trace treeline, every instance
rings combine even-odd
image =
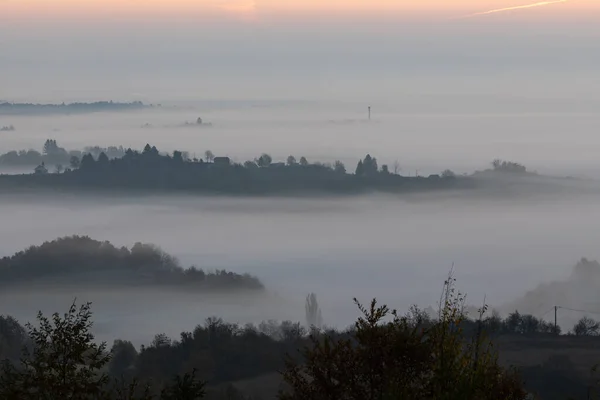
[[[148,107],[139,101],[129,102],[98,101],[87,103],[83,102],[52,104],[16,103],[6,102],[0,103],[0,115],[26,115],[52,113],[79,113],[102,112],[122,111],[139,110]]]
[[[266,322],[257,326],[230,324],[216,318],[210,318],[191,332],[183,332],[176,340],[159,333],[151,344],[137,348],[127,340],[116,340],[110,350],[103,344],[95,344],[91,330],[91,314],[89,306],[73,307],[63,316],[56,315],[50,320],[39,314],[39,328],[29,325],[24,328],[10,317],[0,317],[0,357],[7,359],[0,376],[0,397],[5,398],[34,399],[31,391],[45,390],[55,398],[88,399],[100,394],[112,399],[148,399],[152,398],[242,400],[273,399],[277,390],[279,400],[361,400],[372,398],[422,400],[439,399],[484,400],[529,399],[533,393],[542,399],[555,398],[556,393],[593,393],[587,381],[551,367],[558,359],[552,358],[542,365],[518,370],[501,366],[493,343],[486,334],[485,319],[469,320],[463,312],[464,297],[447,284],[438,317],[431,318],[417,308],[403,315],[373,301],[367,308],[359,304],[360,317],[352,327],[342,332],[314,327],[308,329],[296,322]],[[235,382],[280,373],[278,381],[260,397],[236,388]],[[307,298],[307,321],[319,313],[313,297]],[[163,397],[168,392],[177,389],[188,393],[188,397]],[[25,348],[25,354],[19,358],[16,348]],[[556,333],[543,333],[544,337],[557,337]],[[18,393],[20,397],[6,397],[6,393]],[[73,390],[90,390],[75,395]],[[504,323],[511,326],[511,316]]]
[[[306,299],[306,323],[266,321],[257,325],[251,324],[242,325],[224,322],[221,318],[210,318],[190,332],[182,332],[178,338],[170,338],[163,334],[156,335],[152,343],[137,350],[130,341],[116,340],[111,350],[114,358],[108,367],[111,375],[166,383],[169,377],[195,368],[211,388],[223,388],[233,382],[246,381],[282,371],[288,371],[265,392],[263,399],[272,399],[274,390],[292,387],[297,393],[284,395],[281,399],[364,399],[365,390],[346,386],[366,372],[360,369],[360,363],[376,363],[379,376],[377,391],[387,391],[386,383],[408,385],[409,379],[425,379],[421,374],[407,376],[405,382],[393,382],[394,377],[403,376],[416,367],[421,368],[424,375],[436,371],[429,356],[437,354],[430,346],[446,345],[447,357],[456,358],[446,363],[447,373],[462,375],[459,371],[450,371],[465,363],[474,369],[477,362],[489,363],[479,373],[507,373],[495,384],[489,375],[485,384],[496,385],[492,393],[481,393],[477,396],[451,397],[458,399],[508,399],[524,390],[538,394],[542,399],[553,398],[553,393],[580,393],[588,388],[588,382],[572,370],[561,370],[552,364],[554,356],[538,366],[519,368],[519,375],[512,375],[497,364],[496,353],[492,346],[493,341],[521,337],[535,341],[547,340],[561,342],[560,327],[529,315],[523,315],[516,312],[503,319],[498,316],[468,318],[464,313],[461,305],[464,298],[447,296],[446,304],[438,316],[432,317],[424,311],[414,308],[404,315],[394,314],[386,307],[361,307],[363,319],[348,329],[340,331],[313,324],[317,320],[322,325],[320,309],[313,294]],[[597,335],[597,322],[584,317],[573,328],[568,335]],[[428,399],[441,397],[419,397],[418,392],[428,385],[423,382],[419,389],[394,399]],[[336,388],[332,395],[322,397],[312,396]],[[590,326],[590,321],[595,330],[581,330],[581,325]],[[315,384],[305,377],[313,377],[321,383]],[[229,386],[229,393],[240,392]],[[409,390],[403,386],[392,390]],[[569,366],[570,362],[567,356],[564,365]],[[450,335],[443,339],[443,331]],[[392,318],[392,324],[383,321]],[[418,361],[410,357],[421,357]]]
[[[125,156],[125,149],[121,146],[111,146],[107,147],[93,146],[88,146],[81,150],[68,150],[58,145],[57,141],[52,139],[47,139],[44,144],[41,152],[36,150],[31,149],[27,150],[11,151],[0,155],[0,165],[7,166],[29,166],[34,167],[43,165],[46,170],[50,172],[62,172],[68,168],[78,168],[81,157],[86,154],[91,154],[96,160],[103,153],[111,159]]]
[[[197,378],[195,371],[174,377],[164,384],[148,383],[141,384],[136,380],[113,379],[105,371],[112,357],[104,343],[97,344],[90,330],[92,326],[90,304],[88,303],[78,308],[74,303],[63,317],[57,313],[50,318],[39,314],[37,327],[29,324],[24,328],[16,324],[14,320],[0,317],[1,352],[8,345],[22,348],[19,357],[12,354],[8,357],[4,356],[0,369],[0,398],[10,400],[69,399],[75,400],[108,399],[121,400],[194,400],[204,398],[206,384]],[[12,343],[5,339],[5,333],[12,334]],[[19,331],[20,338],[15,338],[11,329]]]
[[[57,239],[38,246],[32,246],[11,256],[0,259],[0,286],[28,283],[52,279],[53,281],[98,284],[155,285],[185,287],[200,290],[263,290],[263,285],[257,278],[247,274],[238,274],[222,270],[210,272],[194,267],[186,269],[182,268],[176,258],[164,252],[154,245],[137,243],[130,248],[124,247],[119,248],[106,241],[97,241],[85,236],[72,236]]]
[[[189,159],[184,152],[176,151],[172,154],[161,154],[155,146],[146,145],[142,152],[127,149],[123,157],[112,159],[103,151],[96,159],[90,154],[85,154],[79,159],[73,159],[70,167],[61,174],[49,174],[45,164],[36,169],[36,174],[16,176],[2,176],[1,184],[7,185],[56,188],[142,190],[178,191],[231,194],[260,194],[363,193],[371,191],[394,192],[437,190],[468,188],[474,187],[474,182],[466,177],[460,177],[450,173],[425,177],[406,177],[391,171],[387,165],[379,167],[376,159],[368,155],[350,173],[342,162],[338,161],[333,164],[311,163],[303,156],[297,161],[292,155],[284,162],[276,162],[267,153],[243,163],[234,163],[227,157],[217,157],[208,151],[206,159]]]

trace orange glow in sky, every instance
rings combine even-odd
[[[72,16],[130,15],[135,17],[141,15],[185,15],[190,13],[209,15],[218,14],[251,17],[266,15],[272,16],[305,13],[329,14],[336,15],[366,13],[374,14],[381,13],[387,15],[394,13],[400,15],[409,13],[457,15],[482,13],[489,10],[516,7],[535,2],[524,0],[355,0],[0,0],[0,19],[18,17],[29,18],[53,16],[67,17]],[[600,0],[572,0],[558,6],[564,11],[578,12],[591,9],[600,11]],[[536,13],[533,9],[524,9],[520,12]]]

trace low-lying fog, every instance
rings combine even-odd
[[[459,285],[469,296],[469,303],[480,305],[485,294],[490,305],[498,306],[516,299],[542,282],[566,278],[580,257],[600,258],[596,232],[600,223],[599,195],[578,196],[574,191],[557,189],[557,196],[489,198],[465,195],[298,199],[271,199],[188,197],[122,197],[0,195],[0,255],[9,256],[29,246],[64,235],[83,234],[118,245],[132,245],[138,241],[154,243],[179,258],[183,266],[195,265],[208,269],[221,268],[258,275],[270,292],[266,298],[195,296],[164,291],[108,292],[93,290],[76,293],[71,289],[14,291],[0,293],[1,313],[16,315],[22,322],[33,319],[38,308],[48,312],[65,310],[75,296],[81,301],[93,301],[99,338],[110,340],[118,336],[145,343],[160,331],[175,336],[213,315],[241,323],[272,319],[304,320],[304,298],[308,292],[317,292],[326,324],[345,327],[357,316],[351,299],[356,296],[366,302],[374,296],[402,310],[414,303],[424,306],[435,305],[447,271],[454,262]],[[378,158],[379,164],[399,162],[404,175],[438,173],[447,167],[463,173],[485,168],[494,157],[524,163],[530,170],[559,175],[600,176],[597,164],[600,142],[595,135],[600,117],[589,112],[590,105],[569,101],[478,98],[428,98],[421,96],[396,104],[372,104],[373,120],[367,121],[367,104],[334,102],[207,102],[157,108],[140,112],[59,116],[0,116],[0,125],[14,124],[16,131],[0,133],[0,152],[32,148],[39,150],[48,137],[69,150],[91,145],[123,145],[141,149],[148,141],[164,151],[184,150],[201,157],[206,149],[241,162],[268,151],[278,161],[292,154],[326,162],[341,159],[352,171],[358,158],[370,153]],[[184,122],[194,122],[200,116],[213,127],[183,127]],[[560,305],[590,309],[585,299],[573,299],[573,303]],[[546,311],[556,304],[530,304],[529,308]],[[23,173],[24,167],[3,167],[3,173]]]
[[[600,116],[591,111],[599,102],[568,99],[529,99],[487,96],[406,96],[395,102],[368,102],[300,101],[231,101],[167,104],[160,108],[128,113],[40,116],[33,117],[0,115],[0,126],[12,124],[17,130],[10,132],[0,132],[0,152],[33,148],[40,151],[46,138],[56,139],[59,145],[68,149],[78,149],[92,145],[121,145],[141,149],[148,141],[163,151],[184,150],[201,157],[208,148],[218,155],[227,155],[238,161],[252,159],[264,152],[271,154],[275,160],[284,160],[288,155],[305,156],[311,161],[333,162],[337,159],[343,160],[351,171],[367,152],[378,158],[380,164],[393,165],[397,159],[405,175],[438,173],[447,168],[462,173],[484,168],[496,157],[522,163],[539,172],[567,175],[600,175],[596,157],[600,152],[600,142],[594,134],[600,124]],[[199,116],[213,127],[180,126],[186,122],[195,123]],[[367,105],[372,105],[372,121],[368,122]],[[14,169],[0,172],[15,173]]]
[[[357,297],[365,302],[374,297],[402,310],[413,304],[435,305],[445,276],[454,262],[459,287],[469,294],[469,303],[480,304],[486,294],[488,304],[499,305],[515,299],[542,282],[565,278],[570,275],[572,266],[583,256],[593,259],[600,256],[596,232],[600,223],[599,196],[580,197],[567,194],[547,200],[540,196],[527,199],[475,199],[466,195],[449,197],[438,195],[400,197],[370,196],[357,198],[279,199],[188,197],[140,197],[55,195],[48,197],[2,194],[0,198],[0,255],[9,256],[29,246],[64,235],[83,234],[118,245],[132,245],[138,241],[155,243],[179,258],[184,267],[193,264],[208,269],[222,268],[255,274],[264,282],[269,292],[265,298],[232,297],[180,294],[172,291],[152,292],[142,290],[122,292],[92,290],[75,292],[71,289],[3,291],[0,295],[2,313],[16,315],[21,321],[34,320],[36,310],[63,311],[75,296],[81,301],[93,301],[99,338],[109,340],[122,336],[140,343],[150,341],[154,334],[164,332],[175,337],[183,330],[189,330],[209,316],[218,315],[229,321],[243,323],[271,319],[304,321],[304,298],[309,291],[317,293],[326,324],[342,327],[350,324],[357,314],[351,298]],[[537,305],[545,311],[555,304]]]

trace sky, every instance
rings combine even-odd
[[[489,10],[523,5],[537,1],[501,0],[422,0],[418,1],[406,0],[174,0],[170,1],[158,0],[3,0],[5,11],[4,15],[10,17],[16,15],[29,18],[44,17],[51,15],[67,17],[86,15],[90,17],[119,14],[133,16],[142,14],[151,15],[180,15],[190,12],[196,12],[200,14],[222,14],[245,15],[254,14],[281,17],[295,13],[316,14],[329,13],[337,15],[359,13],[367,13],[380,14],[393,12],[398,14],[417,13],[436,15],[470,12],[474,13]],[[598,3],[594,0],[569,0],[564,3],[560,12],[584,13],[590,10],[600,10]],[[539,3],[551,1],[538,0]]]
[[[161,101],[173,98],[314,98],[393,97],[399,90],[414,93],[496,92],[532,91],[546,97],[548,91],[573,96],[595,94],[598,84],[594,78],[600,32],[600,4],[597,0],[537,1],[516,0],[168,0],[0,0],[0,100],[62,100],[104,97]],[[515,8],[487,14],[480,13]]]

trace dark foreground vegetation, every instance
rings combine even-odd
[[[143,109],[149,107],[138,101],[127,103],[108,101],[99,101],[97,102],[86,103],[78,102],[74,103],[48,104],[16,103],[4,102],[0,103],[0,115],[26,115],[49,114],[72,114],[79,113],[102,112],[127,111]]]
[[[473,320],[464,315],[464,296],[454,291],[452,278],[445,285],[438,314],[433,318],[415,308],[403,316],[373,301],[368,308],[357,303],[362,316],[346,331],[336,331],[313,325],[308,331],[302,324],[289,322],[239,326],[214,318],[173,340],[159,333],[152,343],[137,349],[130,341],[116,340],[110,350],[103,344],[97,344],[91,334],[92,322],[89,304],[72,308],[64,316],[56,315],[49,319],[40,314],[37,326],[28,325],[24,328],[11,317],[0,317],[0,357],[6,359],[0,374],[0,399],[211,399],[219,400],[266,399],[297,400],[432,399],[480,400],[595,398],[596,381],[581,377],[568,355],[578,344],[597,356],[600,345],[598,336],[566,336],[551,328],[531,329],[533,317],[515,314],[506,319],[483,317],[485,309]],[[562,355],[550,354],[546,361],[531,366],[511,367],[501,358],[524,349],[547,354],[548,343],[564,351]],[[307,323],[320,321],[320,311],[314,295],[307,298]],[[550,325],[537,320],[536,326]]]
[[[69,157],[68,168],[61,164],[53,170],[43,160],[30,175],[0,175],[0,187],[9,189],[22,188],[43,188],[81,190],[102,190],[180,191],[216,194],[264,195],[269,194],[359,194],[373,191],[395,193],[422,191],[471,189],[476,186],[476,178],[458,175],[449,170],[426,177],[420,176],[409,177],[400,175],[398,167],[393,171],[386,165],[379,166],[376,158],[366,155],[350,172],[342,162],[337,161],[333,164],[311,163],[303,156],[299,160],[290,155],[285,162],[274,162],[271,156],[265,154],[241,164],[232,162],[229,157],[217,157],[207,150],[205,159],[190,159],[186,152],[176,151],[171,155],[162,153],[155,147],[148,145],[140,152],[131,149],[111,148],[112,154],[102,151],[96,155],[91,151],[82,153],[80,158],[75,154],[70,154],[50,140],[46,143],[43,157]],[[492,173],[525,174],[526,169],[518,164],[496,161],[493,165]],[[20,158],[30,158],[30,153],[21,154],[12,152],[0,157],[0,161],[8,159],[14,162]]]
[[[131,248],[123,247],[118,248],[108,242],[103,242],[80,236],[70,236],[43,243],[39,246],[33,246],[12,256],[0,259],[0,287],[28,284],[36,282],[50,282],[54,284],[62,284],[71,283],[79,285],[155,285],[168,287],[187,288],[200,291],[221,290],[263,290],[263,285],[258,279],[247,274],[242,275],[225,271],[206,272],[195,267],[185,269],[180,266],[176,258],[164,252],[159,248],[153,245],[137,243]]]

